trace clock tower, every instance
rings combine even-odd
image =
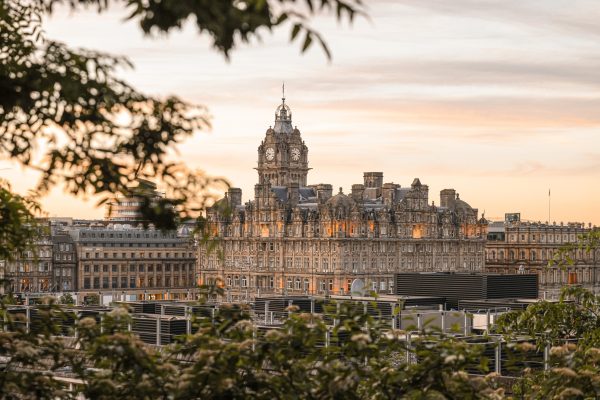
[[[258,172],[260,185],[282,186],[289,187],[293,182],[304,188],[307,184],[308,160],[308,149],[301,137],[300,132],[297,128],[292,126],[292,113],[283,96],[281,105],[276,109],[274,126],[267,129],[265,137],[258,148]]]

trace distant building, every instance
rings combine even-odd
[[[53,218],[41,222],[42,234],[30,249],[16,256],[14,261],[0,260],[0,276],[7,280],[9,289],[14,293],[33,296],[53,292],[74,292],[80,301],[89,295],[101,295],[110,300],[174,299],[191,297],[196,291],[197,283],[195,267],[197,254],[193,236],[193,224],[184,224],[175,232],[164,232],[123,224],[113,224],[102,221],[73,220],[69,218]]]
[[[454,189],[441,190],[439,206],[429,202],[429,188],[416,177],[408,188],[394,183],[384,183],[382,172],[365,172],[363,182],[352,186],[351,193],[346,194],[340,189],[335,195],[331,184],[308,184],[308,149],[297,127],[292,126],[291,111],[284,99],[275,114],[274,126],[268,129],[258,149],[258,182],[255,186],[254,199],[243,204],[241,189],[231,187],[224,198],[207,211],[209,233],[216,241],[218,251],[209,252],[206,244],[199,246],[199,269],[202,283],[209,283],[221,280],[230,298],[246,298],[265,293],[288,293],[335,294],[348,293],[353,279],[362,279],[369,290],[384,293],[393,293],[393,273],[404,271],[483,271],[486,221],[478,218],[478,211],[460,198]]]
[[[132,195],[130,196],[120,196],[115,200],[108,203],[106,207],[106,214],[105,219],[110,222],[117,223],[127,223],[131,224],[143,222],[143,217],[140,209],[143,205],[143,197]],[[137,186],[131,188],[132,192],[143,193],[151,200],[160,198],[163,195],[157,191],[157,186],[153,182],[139,179],[137,185]]]
[[[564,268],[548,267],[548,263],[553,259],[555,253],[563,246],[570,243],[575,243],[580,235],[590,231],[592,226],[585,227],[583,223],[552,224],[536,222],[524,222],[514,217],[503,221],[489,223],[486,247],[486,271],[502,273],[534,273],[539,275],[540,291],[547,294],[556,295],[562,286],[569,284],[576,284],[593,289],[600,289],[600,248],[590,252],[582,250],[575,250],[571,254],[574,264],[568,265]]]
[[[178,236],[176,232],[163,232],[115,225],[106,227],[74,227],[67,230],[76,245],[77,253],[77,290],[82,293],[114,293],[118,298],[126,293],[135,294],[141,299],[185,298],[190,289],[196,286],[195,272],[196,252],[191,238]]]

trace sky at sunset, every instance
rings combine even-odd
[[[439,190],[454,187],[463,199],[491,219],[502,219],[505,212],[520,212],[525,220],[548,220],[548,189],[552,191],[551,220],[600,223],[600,8],[597,1],[527,0],[411,0],[403,1],[367,1],[370,19],[357,19],[353,25],[335,22],[333,18],[318,18],[313,24],[326,38],[334,56],[330,63],[316,45],[301,56],[298,43],[288,44],[289,28],[262,35],[262,41],[240,46],[227,62],[192,25],[167,37],[147,38],[134,23],[123,23],[125,12],[116,8],[107,13],[58,11],[45,25],[47,36],[77,46],[128,56],[136,67],[122,75],[144,92],[160,96],[175,94],[186,100],[207,106],[212,116],[212,131],[199,132],[180,147],[180,157],[192,167],[203,169],[208,174],[226,177],[234,186],[243,188],[244,200],[252,198],[256,175],[257,147],[274,118],[274,112],[281,99],[281,83],[285,81],[287,103],[309,149],[309,183],[329,183],[348,192],[353,183],[362,183],[363,171],[384,171],[384,181],[408,186],[416,176],[430,188],[430,199],[439,205]],[[102,217],[104,210],[95,208],[94,201],[72,198],[57,189],[42,201],[50,216]],[[0,159],[0,176],[8,179],[19,192],[35,186],[36,176]]]

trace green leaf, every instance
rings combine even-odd
[[[305,38],[301,51],[304,53],[310,46],[312,42],[312,32],[307,30]]]
[[[291,33],[291,39],[289,40],[293,41],[295,39],[302,28],[302,26],[300,23],[296,23],[293,27]]]

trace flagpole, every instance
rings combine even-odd
[[[551,214],[551,189],[549,189],[548,196],[548,223],[550,226],[551,222],[551,218],[550,220]]]

